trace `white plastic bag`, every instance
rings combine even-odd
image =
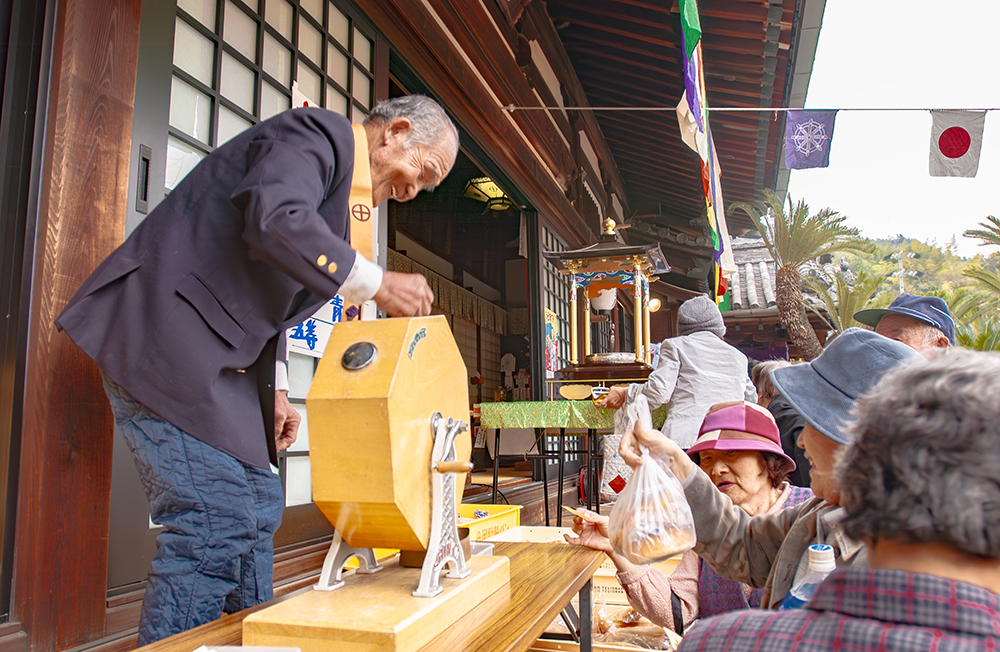
[[[642,447],[642,464],[635,470],[615,504],[609,518],[610,541],[615,550],[631,562],[640,565],[660,561],[690,549],[696,544],[696,534],[691,511],[685,497],[682,485],[666,465],[650,455],[646,447]],[[652,429],[650,413],[645,397],[640,394],[626,409],[635,411],[632,422],[641,420],[647,428]]]

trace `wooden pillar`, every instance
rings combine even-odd
[[[575,274],[571,271],[570,320],[570,364],[575,366],[578,362],[578,324],[579,316],[577,295],[578,291]]]
[[[33,652],[63,649],[103,637],[106,624],[107,562],[113,423],[96,365],[63,334],[56,331],[53,321],[80,284],[124,238],[141,4],[138,0],[59,0],[54,23],[47,132],[38,211],[26,370],[11,615],[28,635]]]
[[[644,356],[644,360],[647,365],[651,365],[652,360],[651,355],[651,315],[649,307],[650,294],[647,286],[644,282],[643,289],[643,318]]]
[[[583,287],[583,294],[584,300],[583,305],[584,309],[583,313],[584,345],[583,361],[586,362],[586,357],[592,353],[591,330],[591,310],[590,299],[587,293],[587,289]]]
[[[643,323],[642,300],[641,270],[638,262],[634,262],[633,277],[634,311],[633,310],[634,319],[634,328],[635,362],[642,363],[644,358],[642,354],[643,338]]]

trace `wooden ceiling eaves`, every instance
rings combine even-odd
[[[540,2],[534,2],[527,7],[526,18],[531,28],[537,33],[541,50],[552,66],[561,72],[563,87],[566,96],[577,105],[584,105],[588,103],[586,92],[578,78],[571,59],[566,51],[550,17]],[[608,176],[611,188],[617,194],[623,210],[628,210],[628,189],[617,168],[617,162],[609,145],[602,132],[599,124],[592,112],[584,112],[579,117],[587,134],[605,165],[604,171]]]
[[[571,25],[576,24],[580,17],[585,16],[589,18],[606,19],[617,27],[627,29],[633,26],[640,26],[660,32],[667,26],[667,34],[677,35],[672,26],[662,20],[653,20],[649,18],[650,14],[645,11],[627,11],[618,3],[614,3],[615,9],[611,10],[603,8],[609,5],[595,3],[589,4],[580,2],[576,7],[573,13],[573,17],[564,17]]]
[[[552,220],[552,225],[571,246],[579,246],[592,241],[593,236],[582,217],[567,199],[559,186],[541,169],[542,161],[504,114],[480,79],[469,67],[442,22],[442,17],[434,15],[430,7],[401,0],[359,0],[360,8],[386,36],[417,74],[424,78],[440,99],[486,151],[491,152],[500,166],[534,206]],[[470,3],[467,7],[463,2],[463,8],[475,7],[483,13],[481,20],[491,20],[481,5]]]

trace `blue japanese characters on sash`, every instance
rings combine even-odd
[[[300,324],[287,330],[288,344],[288,351],[315,357],[322,357],[324,351],[334,324],[343,320],[344,302],[342,296],[336,295],[315,313]]]

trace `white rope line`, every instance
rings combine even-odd
[[[838,108],[834,109],[779,107],[702,107],[705,112],[757,112],[820,111],[863,112],[958,111],[1000,111],[1000,107],[992,108],[893,108]],[[673,106],[623,107],[560,106],[549,107],[518,106],[512,104],[500,107],[507,112],[521,111],[546,111],[561,110],[600,111],[675,111],[677,107]]]

